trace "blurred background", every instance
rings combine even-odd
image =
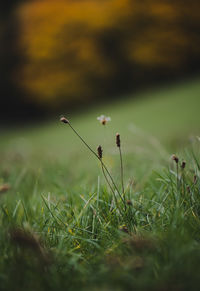
[[[126,96],[142,90],[198,76],[200,64],[200,4],[199,0],[182,1],[178,0],[142,0],[91,0],[37,0],[16,0],[14,1],[4,1],[0,10],[0,43],[1,97],[0,118],[8,123],[21,121],[26,122],[43,119],[54,114],[60,114],[64,112],[76,112],[103,102],[111,102],[117,98],[125,100]],[[135,94],[133,98],[142,98],[141,95]],[[164,98],[161,93],[159,98]]]

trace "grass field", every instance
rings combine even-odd
[[[101,144],[103,151],[103,161],[107,166],[115,182],[116,188],[113,194],[102,173],[101,163],[86,147],[70,128],[68,124],[61,123],[58,116],[47,124],[6,130],[2,130],[0,145],[0,223],[1,227],[0,242],[1,255],[0,266],[0,290],[198,290],[200,283],[200,195],[200,142],[198,137],[200,130],[200,86],[199,79],[190,82],[147,92],[110,104],[103,104],[90,111],[74,115],[69,112],[64,112],[72,125],[94,150]],[[125,193],[122,193],[119,150],[115,143],[116,131],[121,134],[121,147],[123,155]],[[110,116],[112,120],[105,127],[95,119],[102,114]],[[170,158],[175,153],[179,159],[178,164]],[[187,166],[181,168],[184,159]]]

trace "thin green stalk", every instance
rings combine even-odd
[[[103,162],[102,160],[102,164],[104,168],[109,176],[110,180],[111,180],[117,192],[120,197],[120,199],[124,202],[122,195],[121,196],[120,192],[117,187],[110,173],[107,168]]]
[[[81,140],[90,151],[99,159],[98,155],[95,153],[95,152],[84,140],[72,126],[69,122],[68,124],[70,127],[74,132]]]
[[[116,185],[109,171],[106,166],[103,162],[104,161],[101,161],[99,157],[95,152],[85,141],[79,134],[72,126],[69,122],[67,122],[70,127],[74,132],[81,140],[90,151],[94,154],[96,158],[98,158],[102,164],[110,179],[113,185],[116,190],[122,201],[124,201],[117,186]]]
[[[120,135],[118,132],[116,135],[116,144],[119,149],[120,161],[121,178],[122,190],[123,201],[125,209],[126,210],[125,192],[124,186],[123,171],[123,163],[122,159],[121,144]]]
[[[123,171],[123,163],[122,156],[121,147],[119,147],[120,158],[120,162],[121,174],[121,181],[123,194],[125,194],[124,186]]]
[[[179,174],[178,163],[176,164],[177,178],[177,192],[179,189]]]
[[[110,183],[108,179],[104,170],[104,168],[102,160],[100,158],[101,163],[102,171],[106,181],[110,188],[113,194],[115,201],[116,205],[122,215],[121,210],[118,204],[117,198],[115,194],[115,192]]]

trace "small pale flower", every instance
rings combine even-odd
[[[100,115],[102,116],[97,117],[97,121],[98,119],[99,121],[102,125],[106,125],[107,122],[112,120],[111,119],[110,117],[106,117],[105,115]]]

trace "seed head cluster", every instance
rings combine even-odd
[[[186,162],[184,160],[181,165],[181,168],[184,169],[186,165]]]
[[[116,135],[116,143],[117,147],[120,147],[121,144],[120,135],[118,132]]]
[[[102,171],[106,181],[112,192],[115,203],[121,215],[122,215],[122,209],[117,198],[117,194],[123,203],[125,212],[128,206],[133,206],[132,200],[126,200],[126,190],[124,186],[123,168],[123,164],[121,144],[121,138],[119,133],[116,133],[115,140],[117,148],[118,147],[120,158],[121,183],[121,190],[117,185],[110,172],[105,164],[103,160],[103,150],[101,145],[98,146],[96,151],[92,149],[92,148],[73,127],[69,120],[62,116],[59,120],[65,124],[68,124],[75,134],[90,151],[100,162],[102,167]],[[182,181],[184,178],[184,170],[186,166],[186,161],[179,161],[179,158],[174,154],[170,157],[176,164],[177,176],[176,174],[177,180],[177,189],[181,191]],[[107,122],[111,121],[111,118],[104,115],[102,115],[96,118],[101,124],[105,126]],[[196,174],[193,177],[193,183],[196,184],[199,178]],[[128,232],[128,229],[126,225],[121,226],[121,231]],[[0,193],[8,189],[4,186],[0,188]],[[190,194],[190,188],[188,185],[187,190]],[[179,168],[182,168],[181,173],[179,173]]]
[[[98,156],[101,160],[102,158],[103,151],[101,146],[99,145],[97,149]]]
[[[179,161],[179,160],[177,156],[174,154],[172,156],[172,161],[173,159],[176,163],[177,165]]]
[[[102,125],[106,125],[107,122],[111,121],[111,118],[104,115],[100,115],[102,116],[97,117],[97,121],[98,119],[99,121]]]
[[[69,124],[69,120],[68,120],[64,117],[62,117],[61,116],[60,121],[66,124]]]

